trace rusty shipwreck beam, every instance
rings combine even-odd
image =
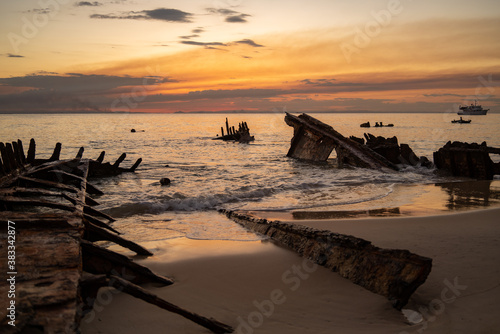
[[[246,214],[225,210],[219,211],[225,214],[237,223],[253,231],[264,235],[293,250],[302,256],[337,273],[368,290],[386,297],[396,309],[400,309],[407,304],[410,297],[420,285],[424,283],[431,270],[432,264],[432,259],[414,254],[407,250],[385,249],[378,248],[366,240],[325,230],[319,230],[299,225],[261,219]]]
[[[285,120],[286,124],[294,128],[294,135],[287,156],[299,159],[315,161],[326,161],[334,148],[337,154],[337,158],[339,165],[346,164],[359,167],[377,169],[387,171],[391,171],[398,170],[396,166],[380,155],[369,148],[349,138],[345,137],[330,126],[306,114],[296,116],[286,113]]]
[[[99,289],[103,287],[113,287],[120,291],[128,294],[136,298],[181,316],[199,325],[204,327],[214,333],[220,334],[227,333],[231,333],[235,330],[230,326],[220,322],[212,318],[207,318],[173,304],[155,295],[141,287],[119,277],[114,275],[104,276],[106,275],[94,275],[85,273],[81,282],[82,289],[90,296],[87,299],[93,304]],[[92,304],[87,306],[91,308]]]

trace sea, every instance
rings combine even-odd
[[[100,204],[97,208],[116,218],[115,227],[137,243],[182,238],[206,240],[256,241],[262,238],[249,232],[219,213],[218,209],[245,210],[262,217],[277,219],[310,219],[397,216],[441,213],[500,205],[500,180],[478,182],[439,174],[435,169],[423,167],[405,167],[398,173],[389,173],[356,167],[338,168],[334,151],[326,163],[312,163],[286,157],[294,129],[285,124],[283,112],[253,114],[249,113],[149,114],[144,113],[112,114],[56,114],[0,115],[0,142],[7,142],[22,139],[26,151],[31,138],[35,138],[38,158],[49,158],[57,142],[62,144],[61,158],[73,159],[81,146],[85,149],[83,157],[96,159],[102,151],[106,152],[104,161],[113,163],[124,152],[127,156],[121,167],[129,168],[139,157],[143,160],[136,172],[90,180],[106,194],[95,198]],[[443,113],[309,113],[314,117],[330,125],[345,136],[363,137],[364,133],[387,137],[397,136],[399,143],[407,143],[418,156],[426,156],[432,161],[432,154],[449,141],[486,142],[489,146],[500,147],[500,114],[465,117],[473,119],[470,124],[455,124],[450,121],[459,117],[455,114]],[[246,122],[256,140],[247,144],[214,140],[225,126],[226,117],[230,125],[237,127],[240,122]],[[373,125],[378,121],[395,127],[361,128],[360,124],[368,121]],[[171,179],[170,185],[160,185],[162,177]],[[492,155],[495,162],[500,160]]]

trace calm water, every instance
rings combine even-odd
[[[81,146],[85,147],[84,158],[96,158],[102,150],[106,151],[105,161],[114,162],[122,152],[128,153],[122,167],[129,167],[142,156],[143,162],[135,174],[124,174],[117,177],[93,180],[106,194],[99,199],[101,209],[118,218],[118,228],[132,234],[135,241],[148,241],[182,237],[201,239],[256,240],[256,236],[247,232],[218,213],[218,208],[258,210],[280,213],[293,211],[300,212],[367,210],[405,206],[429,205],[429,197],[450,196],[446,187],[417,187],[417,185],[445,182],[450,179],[437,176],[428,169],[411,167],[399,173],[389,174],[358,168],[336,169],[334,153],[327,164],[312,164],[294,160],[286,157],[294,130],[283,122],[284,113],[270,114],[200,114],[188,115],[184,114],[54,115],[0,115],[1,132],[0,141],[4,142],[21,139],[27,148],[30,138],[36,138],[38,157],[49,157],[57,141],[63,143],[62,158],[72,158]],[[364,132],[387,137],[397,136],[400,143],[408,143],[419,156],[424,155],[432,160],[432,153],[449,141],[486,142],[491,146],[500,147],[500,114],[472,117],[472,124],[451,124],[451,120],[458,116],[449,114],[311,114],[347,136],[352,135],[362,137]],[[232,126],[246,120],[256,141],[250,144],[241,144],[211,140],[224,124],[226,116]],[[393,128],[360,128],[359,124],[368,121],[373,124],[378,121],[396,124]],[[172,180],[171,186],[160,186],[159,179],[167,177]],[[139,132],[130,133],[132,127]]]

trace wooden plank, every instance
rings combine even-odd
[[[96,160],[97,162],[102,163],[104,159],[105,155],[105,151],[102,151],[99,156]]]
[[[112,286],[121,291],[146,302],[157,306],[170,312],[177,314],[211,331],[211,332],[220,334],[227,333],[231,333],[234,331],[232,327],[222,323],[212,318],[207,318],[173,304],[155,295],[141,287],[114,275],[107,277],[103,275],[86,275],[82,283],[84,289],[96,290],[100,287],[107,287]]]
[[[13,170],[18,168],[21,167],[21,166],[17,160],[14,153],[13,147],[11,143],[6,143],[5,146],[6,151],[8,158],[10,161],[11,166]]]
[[[1,157],[0,158],[0,176],[6,175],[6,171],[5,171]]]
[[[98,219],[90,215],[84,214],[83,215],[84,220],[87,220],[95,225],[105,229],[107,229],[115,233],[120,234],[120,232],[116,230],[112,227]]]
[[[84,147],[80,147],[80,148],[76,156],[75,155],[75,159],[81,159],[83,156],[84,151]]]
[[[7,152],[5,144],[2,142],[0,142],[0,152],[4,168],[5,172],[8,173],[9,173],[15,169],[15,167],[10,160]]]
[[[18,166],[23,166],[23,161],[22,163],[21,155],[19,151],[19,146],[17,141],[13,141],[12,144],[13,151],[14,155],[14,159],[16,160]]]
[[[15,276],[16,286],[16,330],[31,327],[43,328],[45,333],[68,333],[75,324],[77,318],[78,286],[81,274],[79,240],[81,233],[81,226],[73,226],[65,220],[58,219],[54,220],[48,219],[44,221],[36,220],[26,222],[16,219],[16,255]],[[7,220],[15,218],[0,211],[0,244],[7,245]],[[0,260],[0,271],[7,273],[5,266],[7,262],[2,252]],[[0,324],[0,332],[6,332],[13,327],[5,323],[5,318]],[[0,292],[1,296],[7,296],[8,284],[0,284]]]
[[[29,164],[33,164],[36,154],[36,143],[34,139],[32,138],[30,141],[30,143],[27,156],[27,163]]]
[[[134,262],[127,257],[98,246],[83,240],[81,241],[82,251],[83,270],[92,274],[103,274],[107,275],[111,274],[118,275],[125,278],[131,282],[138,284],[147,283],[157,283],[166,286],[175,283],[172,279],[156,275],[149,269]]]
[[[17,179],[23,183],[46,187],[49,188],[59,189],[67,191],[74,193],[78,193],[79,189],[73,186],[67,185],[60,183],[29,177],[23,176],[19,176]]]
[[[34,207],[38,206],[43,207],[58,209],[71,212],[74,212],[75,208],[73,205],[71,205],[39,199],[22,198],[13,196],[0,196],[0,202],[1,202],[13,205],[26,206]]]
[[[135,172],[135,171],[142,162],[142,158],[139,158],[129,170],[129,172]]]
[[[120,164],[124,161],[126,157],[126,153],[123,153],[116,161],[112,166],[115,168],[118,168]]]
[[[101,217],[106,219],[111,222],[117,221],[114,218],[100,211],[86,205],[85,205],[83,209],[83,212],[90,215],[95,216]]]
[[[26,161],[26,157],[25,155],[22,141],[19,138],[18,142],[19,152],[21,161],[24,166],[27,162]]]
[[[112,233],[105,229],[101,227],[97,226],[93,224],[88,221],[84,220],[85,230],[84,239],[92,242],[104,240],[110,241],[115,243],[123,247],[131,250],[135,252],[139,255],[147,256],[151,256],[154,254],[149,251],[143,247],[131,241],[121,237],[118,234]]]
[[[60,155],[62,147],[62,144],[58,142],[55,147],[52,155],[49,159],[49,161],[55,161],[60,160]]]
[[[87,181],[83,177],[70,173],[66,172],[62,170],[52,170],[49,172],[53,173],[60,174],[59,175],[68,177],[75,180],[82,182],[83,180]],[[96,187],[89,183],[84,183],[86,184],[86,191],[90,194],[101,195],[105,194],[103,192]]]

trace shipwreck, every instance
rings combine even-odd
[[[225,123],[226,132],[224,132],[224,127],[221,127],[221,136],[217,135],[213,140],[233,141],[243,143],[248,143],[255,140],[254,136],[251,135],[247,122],[243,122],[239,123],[237,131],[234,126],[230,126],[227,117]]]
[[[326,161],[335,148],[339,167],[346,165],[357,167],[376,169],[386,172],[394,172],[400,170],[401,166],[421,166],[429,168],[436,167],[438,171],[454,176],[472,178],[484,180],[492,180],[494,175],[500,175],[500,163],[494,163],[489,154],[500,154],[500,148],[489,147],[485,142],[479,144],[475,143],[449,142],[433,154],[434,163],[424,156],[418,157],[408,144],[399,143],[397,137],[387,138],[366,133],[363,138],[352,137],[347,138],[328,125],[306,114],[296,116],[286,113],[285,122],[295,130],[287,156],[294,158],[312,161]]]
[[[416,164],[420,159],[409,156],[414,154],[408,146],[403,144],[400,146],[395,137],[388,140],[382,137],[376,137],[372,135],[366,134],[367,143],[365,146],[365,139],[352,137],[348,138],[344,136],[328,125],[306,114],[295,116],[287,113],[285,117],[285,123],[294,128],[294,133],[287,156],[300,159],[312,161],[326,161],[335,148],[337,156],[337,160],[340,167],[345,165],[382,170],[388,172],[393,172],[399,170],[397,164],[410,161]]]
[[[116,175],[126,172],[134,172],[140,163],[140,158],[131,168],[120,168],[125,156],[121,156],[115,163],[103,163],[104,153],[96,160],[82,158],[83,148],[79,151],[74,159],[60,160],[61,144],[57,144],[51,157],[47,159],[36,158],[36,143],[32,139],[26,157],[21,140],[19,140],[11,143],[0,143],[1,158],[0,163],[0,224],[2,231],[0,235],[1,270],[9,276],[9,284],[0,286],[0,294],[9,298],[9,310],[6,306],[1,312],[0,329],[1,333],[14,333],[33,330],[49,333],[79,333],[80,322],[93,307],[99,288],[111,287],[171,312],[178,314],[216,333],[229,333],[234,330],[229,326],[184,309],[158,297],[139,285],[145,283],[152,283],[159,286],[168,286],[175,283],[171,278],[158,275],[128,257],[100,246],[96,241],[108,241],[128,249],[143,257],[152,256],[151,252],[138,244],[121,236],[112,226],[113,218],[94,208],[99,203],[94,197],[104,193],[87,181],[90,176],[100,177]]]

